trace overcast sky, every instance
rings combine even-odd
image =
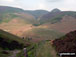
[[[17,7],[21,8],[25,10],[33,10],[42,9],[51,11],[51,10],[55,8],[59,8],[61,10],[66,11],[70,10],[68,11],[76,11],[76,0],[0,0],[0,5],[3,6],[8,6]]]

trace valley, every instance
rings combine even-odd
[[[75,41],[76,40],[71,38],[74,36],[76,37],[75,35],[76,33],[68,34],[72,36],[66,36],[69,32],[74,31],[76,30],[76,12],[72,11],[62,11],[58,9],[57,8],[52,10],[53,11],[39,10],[33,10],[35,11],[29,10],[25,10],[18,8],[11,7],[5,6],[0,6],[0,42],[1,40],[0,47],[0,55],[3,57],[24,57],[23,49],[25,48],[27,49],[27,53],[28,57],[59,57],[58,54],[59,52],[64,51],[65,46],[63,49],[62,45],[60,46],[58,46],[59,42],[63,43],[62,44],[66,42],[68,42],[64,45],[67,47],[69,46],[69,48],[71,48],[70,45],[66,44],[69,42],[67,41],[71,41],[68,39],[72,39],[73,42],[71,43],[76,44]],[[3,54],[2,52],[4,51],[5,53],[9,53],[7,54]],[[60,49],[62,46],[63,50],[62,49],[60,50],[59,51],[59,47]],[[16,53],[16,55],[14,51],[20,51]],[[11,53],[11,48],[13,53],[12,55]],[[72,45],[73,48],[76,47]],[[62,38],[66,38],[67,39],[64,39]],[[58,44],[56,44],[57,41]],[[57,48],[54,47],[57,46]],[[74,34],[73,36],[71,35]],[[5,51],[10,51],[8,52]],[[63,41],[61,40],[63,39]]]

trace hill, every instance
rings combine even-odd
[[[76,44],[75,46],[76,42],[76,30],[74,31],[73,31],[60,38],[53,41],[53,45],[56,47],[56,51],[59,53],[65,53],[63,52],[68,53],[76,53]],[[69,57],[69,56],[68,55],[68,57]],[[75,57],[76,57],[76,56],[75,55]]]
[[[33,22],[35,19],[31,14],[25,13],[25,11],[19,8],[10,7],[6,6],[0,6],[0,23],[4,22],[8,22],[7,23],[13,19],[17,19],[18,20],[19,19],[25,21],[25,23],[35,23]]]
[[[15,12],[13,13],[18,12],[23,12],[25,11],[19,8],[12,7],[6,6],[0,6],[0,13],[6,13],[11,12],[11,13]]]
[[[40,22],[41,24],[44,24],[44,23],[52,23],[53,24],[53,23],[56,23],[61,21],[63,17],[67,15],[67,16],[70,16],[76,18],[75,15],[76,15],[76,12],[73,12],[73,11],[57,11],[57,12],[53,12],[53,11],[56,10],[56,9],[52,10],[51,12],[42,16],[40,19]],[[57,9],[58,10],[58,9]]]
[[[60,10],[56,8],[51,11],[52,13],[61,12],[61,10]]]
[[[57,9],[52,10],[51,12],[41,17],[39,21],[40,21],[41,27],[45,27],[50,29],[54,29],[61,32],[67,33],[69,32],[76,29],[75,23],[76,24],[76,16],[75,16],[76,15],[76,12],[73,11],[61,11]],[[56,11],[56,12],[53,12],[53,11]],[[56,11],[57,10],[57,11]]]

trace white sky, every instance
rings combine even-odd
[[[66,11],[70,10],[68,11],[76,11],[76,0],[0,0],[0,5],[3,6],[8,6],[17,7],[21,8],[25,10],[39,10],[37,9],[49,10],[50,11],[55,8],[58,8],[62,10]]]

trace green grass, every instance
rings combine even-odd
[[[42,28],[35,28],[33,29],[27,32],[29,33],[27,33],[30,37],[30,33],[31,34],[34,34],[34,36],[31,36],[33,38],[41,38],[45,40],[53,40],[60,37],[64,35],[64,34],[59,32],[55,30],[48,29]]]
[[[0,23],[4,22],[7,23],[13,19],[14,18],[20,17],[18,15],[11,13],[7,13],[5,14],[0,15],[1,20]]]
[[[38,46],[36,50],[36,57],[55,57],[56,56],[57,57],[56,52],[50,43],[51,42],[49,42],[43,41],[45,42],[41,42]]]
[[[34,47],[35,48],[29,51],[28,52],[28,57],[58,57],[56,52],[54,48],[49,41],[42,41],[38,43],[35,43]],[[17,57],[20,57],[18,56],[24,57],[23,49],[21,52],[17,54]],[[33,45],[28,48],[26,49],[30,49]]]
[[[26,17],[26,14],[22,14],[16,13],[18,14],[7,12],[9,13],[2,13],[0,16],[0,21],[1,19],[0,23],[4,23],[3,22],[7,23],[14,19],[18,19],[20,21],[24,21],[22,23],[28,24],[32,24],[37,23],[37,21],[34,17],[29,15],[29,13]]]

